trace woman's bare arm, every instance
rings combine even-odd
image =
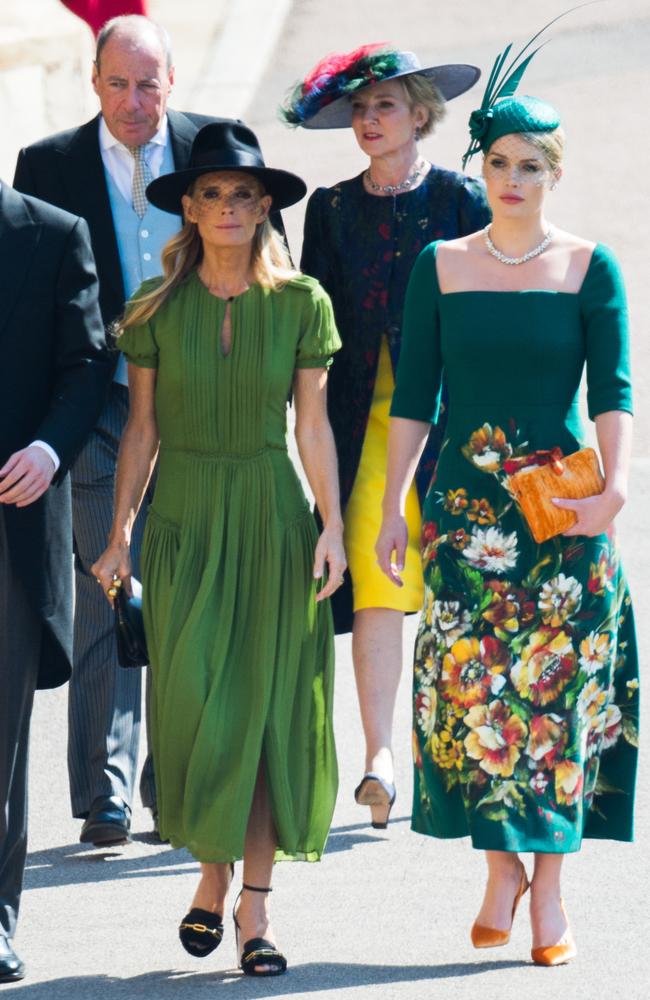
[[[403,569],[408,541],[408,530],[405,518],[406,499],[430,431],[429,423],[391,416],[389,426],[386,482],[383,503],[383,515],[382,526],[375,548],[380,569],[398,586],[402,586],[400,573]]]
[[[323,522],[323,530],[316,547],[314,565],[314,578],[322,578],[326,562],[328,567],[328,582],[317,596],[317,600],[322,600],[332,594],[340,584],[346,567],[346,562],[342,539],[343,524],[340,508],[337,460],[334,440],[327,414],[326,394],[327,388],[327,371],[323,368],[305,368],[296,370],[294,381],[294,397],[296,413],[296,439],[301,460]]]
[[[114,515],[107,548],[91,569],[106,591],[110,588],[114,575],[121,578],[126,588],[130,590],[131,565],[129,551],[133,526],[153,470],[158,452],[159,438],[155,410],[155,398],[156,370],[129,365],[129,416],[121,439],[117,461]]]

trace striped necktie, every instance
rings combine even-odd
[[[134,158],[135,162],[135,166],[132,184],[132,202],[134,210],[140,219],[144,217],[148,207],[148,203],[145,192],[147,186],[154,179],[145,157],[146,144],[137,146],[128,146],[126,147]]]

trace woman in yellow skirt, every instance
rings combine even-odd
[[[331,296],[343,347],[330,375],[327,407],[337,446],[349,571],[332,604],[337,632],[353,631],[353,659],[366,745],[365,774],[355,793],[358,802],[371,806],[373,826],[385,828],[395,796],[392,750],[392,719],[402,664],[403,614],[421,609],[423,589],[419,552],[420,504],[433,473],[439,449],[441,428],[434,428],[405,506],[410,536],[402,587],[398,592],[382,575],[375,561],[374,545],[381,521],[381,501],[385,478],[388,411],[401,342],[402,309],[410,270],[420,250],[435,238],[451,238],[480,229],[489,219],[481,186],[463,176],[434,166],[420,155],[417,142],[443,117],[446,101],[471,87],[480,73],[472,66],[421,67],[415,55],[383,45],[368,45],[346,55],[337,54],[322,61],[296,89],[284,107],[284,119],[290,124],[313,128],[352,127],[358,145],[369,158],[369,166],[359,176],[313,193],[308,204],[301,267],[304,272],[318,278]]]

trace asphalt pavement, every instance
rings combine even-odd
[[[466,840],[438,842],[410,833],[410,663],[416,618],[409,618],[405,631],[405,664],[395,722],[398,799],[388,831],[373,831],[351,794],[362,773],[363,751],[347,636],[337,640],[336,728],[341,772],[340,795],[325,858],[319,865],[285,864],[276,869],[273,908],[276,935],[290,962],[290,973],[275,980],[248,980],[237,972],[232,922],[218,951],[203,961],[190,958],[178,944],[176,926],[191,900],[198,866],[189,854],[151,841],[149,816],[135,807],[133,843],[101,853],[78,844],[79,824],[69,816],[66,765],[66,691],[42,692],[37,697],[32,726],[30,841],[25,890],[16,947],[27,964],[27,979],[13,987],[26,1000],[135,1000],[142,997],[181,1000],[214,997],[323,997],[383,1000],[547,998],[597,1000],[618,996],[636,1000],[647,997],[650,968],[648,904],[650,809],[646,771],[648,729],[642,730],[642,764],[639,783],[636,844],[590,842],[565,865],[565,898],[580,952],[568,967],[546,970],[529,965],[530,936],[524,906],[518,915],[510,945],[494,952],[474,952],[468,932],[481,896],[483,861]],[[561,109],[569,140],[566,170],[551,216],[556,224],[612,246],[622,262],[630,295],[637,394],[637,431],[630,501],[619,519],[623,555],[635,598],[642,660],[650,638],[647,519],[650,506],[649,363],[650,291],[647,244],[649,210],[646,174],[650,153],[647,123],[650,17],[647,0],[622,0],[590,6],[563,21],[530,69],[524,91],[546,97]],[[286,89],[324,53],[384,38],[416,51],[423,60],[473,62],[487,70],[504,41],[523,42],[563,6],[556,1],[464,0],[462,4],[417,0],[296,1],[279,31],[272,4],[260,2],[247,32],[238,31],[242,65],[249,65],[247,121],[259,132],[268,164],[298,171],[312,187],[353,175],[365,165],[349,132],[288,132],[275,120],[276,107]],[[457,168],[466,143],[465,121],[483,91],[477,90],[453,102],[438,135],[424,143],[424,153],[442,165]],[[304,205],[285,213],[293,254],[298,255]],[[278,38],[272,52],[258,48],[258,36],[272,29]]]

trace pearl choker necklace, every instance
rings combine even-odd
[[[369,167],[366,171],[365,175],[368,186],[374,192],[391,195],[410,189],[414,183],[418,180],[424,169],[424,161],[420,159],[416,163],[414,170],[405,180],[396,185],[381,185],[373,181]]]
[[[508,257],[495,247],[489,235],[490,225],[487,225],[483,231],[487,249],[490,254],[502,263],[508,265],[519,265],[542,254],[548,247],[553,237],[553,230],[549,229],[543,240],[534,248],[522,256],[518,257]]]

